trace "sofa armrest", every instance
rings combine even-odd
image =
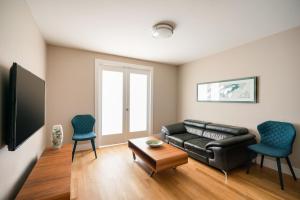
[[[183,123],[175,123],[177,124],[173,124],[165,126],[162,127],[161,132],[166,135],[172,135],[176,134],[185,133],[186,131],[186,129]]]
[[[210,165],[219,169],[223,170],[228,171],[242,165],[249,163],[256,155],[250,150],[247,147],[252,144],[253,144],[257,143],[254,137],[251,139],[240,142],[227,146],[219,147],[221,146],[212,146],[208,148],[213,152],[213,157],[208,159],[209,165]]]
[[[214,147],[225,147],[233,145],[240,143],[242,143],[249,140],[253,140],[255,137],[255,135],[251,134],[245,134],[247,135],[236,136],[228,138],[222,140],[218,140],[212,141],[206,144],[205,148]]]

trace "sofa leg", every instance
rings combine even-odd
[[[224,170],[221,171],[224,173],[225,177],[225,183],[227,183],[228,177],[228,173]]]

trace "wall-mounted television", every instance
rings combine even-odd
[[[13,152],[16,149],[40,128],[44,125],[45,117],[45,81],[35,75],[22,67],[14,62],[10,70],[9,100],[9,127],[7,139],[8,149]]]

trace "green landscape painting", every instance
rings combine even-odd
[[[221,81],[217,82],[213,82],[201,83],[197,84],[197,100],[200,101],[205,101],[228,102],[246,102],[255,103],[256,101],[256,77],[249,77],[251,78],[246,78],[230,80]]]

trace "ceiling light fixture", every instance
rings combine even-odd
[[[154,38],[168,38],[172,36],[173,35],[174,27],[171,25],[167,23],[158,23],[153,26],[152,34]]]

